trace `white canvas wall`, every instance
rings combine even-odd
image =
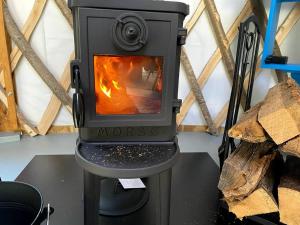
[[[44,63],[55,76],[58,79],[62,73],[70,55],[74,47],[72,30],[58,9],[53,0],[48,0],[44,13],[31,39],[31,44]],[[40,79],[24,57],[15,72],[18,105],[28,120],[34,124],[38,123],[49,102],[52,93]],[[206,13],[204,13],[192,31],[187,40],[186,48],[194,70],[198,76],[208,61],[208,60],[216,49],[217,45]],[[214,119],[229,97],[230,91],[230,83],[225,74],[224,65],[220,62],[209,79],[203,91],[210,111]],[[215,0],[225,31],[227,31],[238,15],[245,4],[245,0]],[[23,25],[33,5],[34,0],[8,0],[8,5],[11,13],[20,28]],[[300,35],[300,21],[282,45],[282,53],[291,56],[291,61],[295,62],[300,61],[300,49],[298,42]],[[264,70],[255,83],[254,92],[254,99],[253,103],[260,101],[265,95],[269,87],[273,86],[276,80],[274,72],[268,70]],[[194,103],[186,117],[183,123],[187,125],[200,125],[205,124],[198,105]],[[182,68],[180,74],[179,97],[183,100],[189,92],[190,88]],[[63,108],[55,121],[55,125],[69,125],[73,123],[70,114]],[[294,3],[288,3],[283,7],[280,20],[282,22]],[[182,0],[190,5],[192,15],[199,2],[195,0]],[[236,47],[236,39],[231,46],[234,54]],[[268,8],[269,0],[266,0],[265,3]]]

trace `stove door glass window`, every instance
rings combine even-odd
[[[146,56],[119,56],[97,55],[94,58],[94,67],[96,106],[96,114],[109,115],[114,114],[118,115],[139,114],[155,114],[160,113],[162,101],[163,77],[162,69],[163,61],[162,57]]]

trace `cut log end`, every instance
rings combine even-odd
[[[300,157],[300,136],[296,136],[298,137],[292,139],[285,143],[280,146],[280,150],[288,154],[294,155],[295,156]]]
[[[242,201],[238,201],[232,202],[228,201],[227,203],[229,207],[229,211],[235,214],[237,218],[241,219],[245,217],[257,215],[262,214],[266,214],[276,212],[278,212],[278,206],[274,197],[272,193],[262,187],[260,187]]]
[[[279,208],[278,209],[278,204],[274,196],[274,193],[277,187],[278,183],[277,175],[278,175],[279,168],[282,168],[283,158],[279,153],[276,153],[276,157],[271,163],[267,171],[253,192],[251,193],[243,199],[239,201],[234,201],[226,200],[230,211],[235,214],[237,218],[241,219],[245,217],[263,214],[278,212]]]
[[[273,148],[274,144],[270,142],[266,142],[257,144],[242,142],[235,151],[229,157],[224,163],[218,187],[222,192],[225,198],[230,201],[239,201],[243,199],[253,192],[259,183],[266,173],[270,165],[271,161],[275,158],[278,153],[273,152],[271,149]]]
[[[300,223],[300,166],[300,159],[292,156],[288,156],[285,165],[284,172],[281,178],[280,183],[278,190],[279,207],[280,217],[280,221],[286,224],[291,225],[299,225]]]
[[[297,83],[293,79],[289,78],[287,81],[280,83],[269,90],[263,105],[262,105],[258,115],[258,121],[277,145],[281,144],[299,135],[300,133],[300,89]]]
[[[249,142],[255,143],[259,143],[267,141],[267,136],[262,126],[259,124],[258,119],[258,113],[263,103],[259,103],[253,107],[242,115],[238,123],[229,130],[228,135],[233,138],[240,139]]]

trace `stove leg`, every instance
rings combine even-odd
[[[100,191],[100,183],[101,177],[98,176],[93,174],[86,171],[84,171],[84,225],[98,225],[99,217],[98,213],[99,209]]]
[[[159,193],[157,201],[158,202],[160,211],[158,217],[159,222],[156,224],[163,225],[170,225],[170,215],[171,197],[171,193],[172,173],[172,168],[171,168],[159,174],[158,182],[159,184]]]

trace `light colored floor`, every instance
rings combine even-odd
[[[39,136],[34,138],[28,137],[23,137],[20,142],[0,144],[0,177],[4,180],[14,180],[35,155],[49,155],[70,154],[74,154],[75,141],[77,137],[77,134],[65,134],[61,135],[55,135]],[[216,137],[201,133],[193,133],[186,132],[178,134],[179,143],[181,152],[208,152],[215,161],[218,162],[217,150],[221,142],[221,137]]]

